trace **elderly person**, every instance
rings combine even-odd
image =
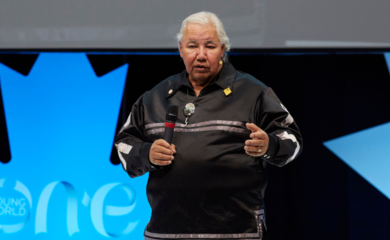
[[[115,142],[124,170],[133,178],[149,172],[149,180],[147,186],[147,196],[153,212],[145,231],[145,239],[264,239],[266,229],[263,198],[267,180],[266,163],[282,166],[295,159],[302,150],[302,139],[298,128],[290,114],[271,89],[251,75],[237,71],[227,59],[226,54],[230,47],[228,38],[221,22],[214,13],[200,12],[186,17],[177,36],[180,53],[185,65],[185,70],[166,79],[149,91],[143,94],[133,106],[130,116],[116,138]],[[179,113],[172,145],[163,140],[166,109],[170,104],[178,105]]]

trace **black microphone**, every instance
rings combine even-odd
[[[165,130],[164,135],[164,140],[170,144],[172,143],[173,134],[176,121],[177,121],[178,113],[178,106],[174,105],[169,105],[166,114]]]

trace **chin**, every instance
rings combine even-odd
[[[193,79],[200,83],[204,83],[208,81],[209,79],[210,81],[210,76],[208,75],[206,76],[193,76]]]
[[[204,80],[205,81],[206,81],[212,77],[210,73],[211,72],[207,72],[205,73],[196,73],[192,74],[192,78],[198,81]]]

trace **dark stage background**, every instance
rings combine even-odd
[[[291,239],[310,240],[343,240],[390,239],[390,200],[381,193],[324,146],[323,142],[385,123],[390,122],[390,112],[388,108],[390,101],[390,77],[384,56],[380,53],[340,53],[336,52],[302,53],[291,52],[287,54],[267,52],[248,51],[234,52],[228,57],[236,69],[249,73],[272,88],[291,113],[301,130],[304,140],[303,153],[295,160],[283,168],[268,165],[268,185],[265,196],[268,228],[271,240],[287,240]],[[97,53],[87,52],[87,56],[96,74],[101,76],[128,62],[128,73],[116,131],[124,124],[132,105],[139,96],[167,77],[183,70],[184,65],[179,56],[172,51],[167,53],[149,53],[137,54],[129,52],[105,53]],[[27,76],[39,53],[17,54],[13,52],[3,52],[0,56],[1,63]],[[0,101],[0,135],[1,141],[0,164],[5,164],[11,159],[9,149],[3,106]],[[355,149],[368,157],[367,162],[375,161],[365,149]],[[111,157],[112,164],[120,164],[114,151]]]

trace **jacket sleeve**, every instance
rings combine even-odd
[[[143,100],[146,94],[145,92],[134,104],[131,112],[126,122],[119,132],[116,138],[114,143],[119,155],[123,169],[133,178],[144,174],[154,169],[149,160],[149,153],[152,143],[146,142],[144,135]]]
[[[258,126],[268,134],[269,138],[269,146],[267,151],[261,158],[274,165],[283,166],[295,159],[302,151],[303,141],[299,129],[291,115],[275,94],[271,88],[265,88],[261,93],[256,104],[255,118]]]

